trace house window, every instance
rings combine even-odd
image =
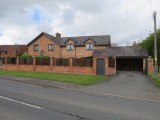
[[[54,49],[54,45],[53,44],[49,44],[48,47],[48,51],[53,51]]]
[[[6,54],[9,52],[5,51],[5,55]]]
[[[44,56],[44,50],[41,50],[41,56]]]
[[[93,44],[91,43],[87,43],[86,46],[87,51],[88,50],[92,50],[93,48]]]
[[[39,45],[34,45],[34,51],[38,51],[39,49]]]
[[[72,51],[73,49],[73,44],[67,44],[67,49],[68,51]]]
[[[115,68],[115,59],[111,58],[108,58],[108,67],[113,68]]]

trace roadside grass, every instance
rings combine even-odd
[[[160,72],[157,76],[155,73],[151,73],[153,74],[150,74],[151,81],[152,79],[153,81],[158,88],[160,88]]]
[[[81,85],[85,85],[83,86],[94,84],[98,82],[106,79],[108,77],[104,76],[92,75],[87,75],[71,74],[61,74],[51,73],[35,72],[18,71],[12,71],[0,70],[0,74],[3,75],[7,75],[21,77],[29,78],[33,78],[45,80],[56,81],[71,83]]]

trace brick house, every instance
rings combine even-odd
[[[24,45],[0,45],[0,65],[2,62],[2,58],[5,57],[15,57],[20,54],[26,52],[27,52],[27,47]]]
[[[145,49],[136,45],[137,46],[131,46],[115,47],[111,46],[110,35],[87,36],[73,37],[61,37],[61,34],[57,33],[55,37],[44,32],[40,34],[30,42],[27,44],[28,50],[28,54],[32,55],[31,61],[30,65],[29,62],[22,64],[21,59],[17,57],[16,63],[12,64],[8,64],[6,58],[4,64],[2,65],[2,69],[7,70],[33,71],[42,72],[65,73],[87,74],[108,75],[115,75],[119,71],[140,71],[146,74],[150,74],[153,69],[153,59],[149,57],[149,56]],[[40,56],[38,55],[45,56],[50,56],[47,59],[48,62],[42,65],[39,61],[35,56]],[[9,47],[12,48],[11,52],[16,49],[13,47]],[[61,60],[65,60],[65,62],[61,62]],[[6,50],[3,50],[3,54],[4,52]]]
[[[147,74],[151,73],[152,72],[152,68],[153,62],[152,58],[148,58],[149,56],[147,52],[142,47],[136,46],[113,47],[111,45],[110,35],[87,36],[71,37],[61,37],[61,34],[57,33],[55,37],[51,35],[44,32],[40,34],[30,42],[27,44],[28,50],[28,54],[30,54],[33,56],[41,55],[42,56],[47,56],[57,58],[93,58],[93,68],[88,72],[83,68],[83,73],[87,73],[102,75],[112,75],[116,74],[117,71],[142,71]],[[72,70],[68,72],[72,72],[74,71],[71,65],[69,69],[70,70]],[[80,68],[76,69],[77,74],[82,69]]]
[[[27,47],[24,45],[0,45],[0,57],[16,57],[18,54],[23,53],[27,51]]]
[[[53,57],[58,58],[68,58],[72,57],[74,58],[89,57],[93,57],[93,50],[98,49],[104,49],[110,46],[111,45],[110,40],[110,35],[89,36],[70,37],[61,37],[61,34],[57,33],[55,37],[51,35],[44,32],[43,32],[40,34],[30,42],[27,44],[28,50],[28,54],[32,55],[33,56],[37,56],[37,55]]]

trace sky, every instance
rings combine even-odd
[[[160,28],[160,0],[99,0],[38,0],[1,0],[0,3],[0,45],[7,44],[27,44],[42,32],[46,32],[54,36],[57,32],[61,33],[61,37],[78,36],[101,35],[110,35],[112,44],[122,46],[127,45],[125,46],[132,45],[133,41],[139,42],[146,38],[153,30],[153,11],[157,11],[157,28]]]

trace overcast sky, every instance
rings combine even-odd
[[[143,39],[152,31],[153,33],[153,17],[152,15],[154,10],[157,11],[157,27],[160,28],[160,0],[24,0],[0,0],[0,44],[26,44],[36,37],[39,34],[43,31],[48,33],[54,35],[58,32],[62,34],[62,37],[68,36],[103,35],[111,35],[112,44],[113,43],[120,45],[131,45],[134,41],[138,41]]]

